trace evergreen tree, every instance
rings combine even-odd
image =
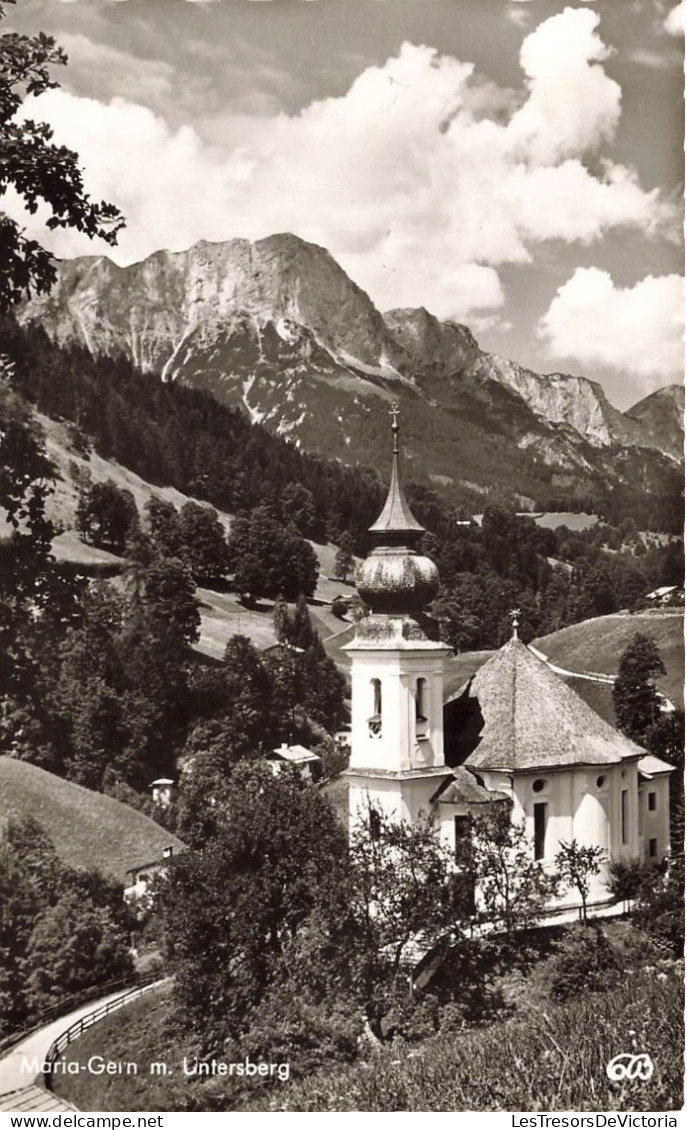
[[[648,732],[659,719],[661,700],[655,685],[656,677],[667,674],[656,643],[653,638],[638,632],[621,656],[618,673],[613,686],[612,694],[618,727],[627,737],[641,745],[645,744]]]

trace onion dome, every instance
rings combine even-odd
[[[380,516],[370,529],[375,541],[375,547],[363,563],[356,578],[357,591],[373,613],[400,615],[417,613],[434,598],[438,589],[439,580],[437,568],[431,560],[417,553],[414,548],[425,531],[414,517],[403,492],[399,469],[399,442],[398,405],[394,404],[391,411],[394,442],[391,480],[388,495]]]

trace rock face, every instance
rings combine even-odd
[[[627,411],[624,416],[641,428],[645,444],[657,447],[678,459],[684,458],[684,433],[685,391],[684,386],[669,385],[651,394]]]
[[[545,377],[481,350],[467,326],[437,320],[424,309],[394,310],[382,315],[324,249],[285,233],[252,243],[239,239],[217,244],[202,242],[182,253],[159,252],[140,263],[121,269],[103,256],[61,262],[58,281],[51,293],[26,303],[18,316],[23,323],[39,322],[58,344],[83,344],[93,355],[126,355],[144,371],[210,391],[220,401],[245,410],[254,419],[305,448],[348,461],[387,462],[387,410],[392,399],[402,400],[406,458],[440,485],[458,484],[478,495],[504,480],[526,497],[541,498],[544,492],[578,490],[624,478],[636,460],[626,452],[629,445],[645,449],[639,462],[644,469],[661,462],[657,452],[677,458],[679,422],[675,397],[656,394],[624,415],[610,405],[598,383],[557,373]],[[668,441],[661,422],[667,410],[671,421]]]

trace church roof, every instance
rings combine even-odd
[[[399,465],[399,443],[398,404],[393,404],[391,414],[393,418],[392,431],[394,437],[391,481],[386,501],[380,516],[373,525],[369,527],[369,531],[378,534],[389,534],[412,533],[416,535],[424,532],[424,527],[417,521],[413,515],[404,493],[401,481]]]
[[[473,769],[502,769],[506,771],[563,767],[573,765],[603,765],[640,757],[644,751],[612,727],[523,644],[515,635],[486,663],[451,701],[457,707],[460,727],[458,738],[463,754],[459,760]]]
[[[369,529],[372,533],[402,533],[409,532],[420,533],[424,532],[424,527],[415,519],[405,496],[401,482],[399,470],[399,454],[396,449],[393,454],[392,471],[390,485],[386,501],[380,516]]]
[[[467,767],[460,766],[453,770],[453,778],[434,795],[440,803],[459,804],[491,804],[497,801],[510,801],[510,795],[499,791],[487,789]]]

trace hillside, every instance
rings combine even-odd
[[[142,371],[165,381],[200,388],[306,451],[381,468],[381,440],[391,400],[401,400],[408,461],[416,477],[471,500],[504,483],[527,504],[547,498],[603,492],[622,483],[648,491],[660,491],[659,480],[675,466],[674,415],[670,401],[658,400],[652,410],[650,426],[610,406],[600,385],[583,377],[534,373],[481,349],[468,327],[438,320],[422,308],[393,310],[383,315],[323,248],[284,232],[258,241],[201,242],[181,253],[159,252],[124,269],[101,256],[58,263],[58,281],[50,295],[35,298],[19,312],[24,326],[42,326],[56,344],[86,348],[95,357],[126,358]],[[662,443],[662,412],[670,414],[671,438],[667,447]]]
[[[165,848],[172,847],[176,853],[185,848],[178,838],[144,814],[110,797],[89,790],[24,761],[2,756],[0,760],[0,822],[11,816],[33,816],[45,829],[63,862],[74,867],[95,867],[123,882],[127,869],[160,859]]]
[[[570,671],[616,675],[620,657],[637,632],[648,635],[655,639],[668,674],[659,680],[660,689],[678,706],[684,706],[684,682],[685,672],[682,612],[677,610],[656,612],[652,611],[605,616],[575,624],[534,641],[534,646],[545,655],[551,663]],[[570,684],[580,691],[581,680],[577,680]]]
[[[123,570],[124,560],[109,552],[86,545],[74,529],[78,492],[73,476],[74,467],[81,473],[88,471],[95,482],[113,481],[119,488],[132,492],[141,518],[149,498],[162,498],[179,508],[192,497],[170,486],[154,486],[113,459],[105,459],[93,451],[86,458],[74,450],[65,424],[37,413],[37,418],[45,432],[47,453],[55,465],[59,476],[46,504],[46,514],[62,531],[53,541],[53,551],[56,558],[95,573],[115,574]],[[272,601],[266,601],[250,610],[240,603],[236,594],[199,588],[201,634],[196,650],[212,658],[221,658],[228,639],[234,634],[246,634],[259,649],[276,643],[272,623]],[[332,579],[336,547],[310,542],[318,558],[320,571],[311,614],[315,626],[323,638],[341,630],[342,622],[331,614],[328,605],[339,594],[350,595],[351,586]],[[232,515],[218,509],[219,519],[227,532],[231,528]]]
[[[403,1041],[366,1055],[350,1065],[333,1058],[313,1072],[308,1054],[296,1040],[286,1053],[273,1052],[274,1061],[290,1061],[290,1079],[238,1080],[184,1076],[179,1069],[185,1055],[192,1064],[196,1053],[173,1025],[171,986],[164,986],[100,1022],[65,1052],[68,1061],[82,1063],[91,1055],[139,1065],[139,1073],[107,1076],[79,1072],[55,1075],[55,1091],[82,1110],[115,1111],[195,1110],[199,1111],[459,1111],[588,1109],[590,1093],[596,1110],[647,1110],[676,1110],[682,1105],[682,987],[679,968],[666,978],[632,977],[612,992],[587,994],[563,1004],[535,998],[535,1005],[524,999],[517,1015],[482,1026],[446,1032],[410,1046]],[[652,1079],[618,1093],[619,1084],[609,1083],[604,1068],[633,1027],[642,1034],[642,1047],[657,1065]],[[168,1063],[169,1073],[152,1076],[145,1066],[154,1060]],[[494,1063],[500,1064],[497,1083],[491,1074]]]

